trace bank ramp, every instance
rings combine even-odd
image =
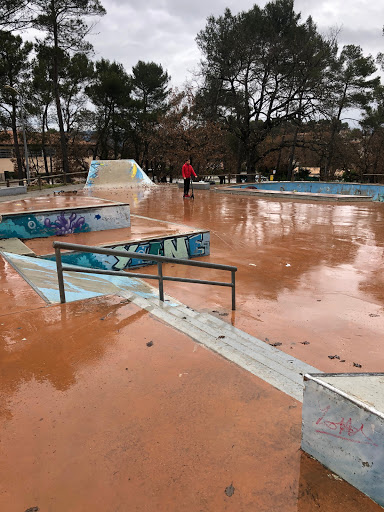
[[[156,186],[136,162],[131,159],[126,160],[96,160],[91,162],[89,171],[84,189],[87,190],[97,189],[124,188],[136,188]]]

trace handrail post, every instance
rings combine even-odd
[[[55,247],[56,264],[57,268],[58,281],[60,297],[60,302],[62,303],[66,303],[63,274],[62,265],[61,254],[60,249],[59,247]]]
[[[231,271],[232,290],[232,309],[233,311],[236,310],[235,297],[235,271]]]
[[[164,302],[164,294],[163,283],[163,279],[162,262],[158,262],[157,264],[158,268],[159,286],[159,297],[160,301]]]

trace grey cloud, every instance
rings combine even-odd
[[[207,17],[212,14],[218,17],[228,6],[234,14],[242,10],[249,10],[255,2],[248,0],[190,0],[186,3],[182,0],[101,0],[107,11],[107,15],[101,19],[96,29],[99,34],[91,37],[91,41],[94,45],[97,58],[103,57],[120,62],[129,70],[140,59],[146,61],[154,61],[162,65],[171,75],[173,85],[181,85],[187,77],[189,71],[197,67],[200,57],[195,38],[198,32],[204,28]],[[296,0],[295,7],[296,12],[301,12],[303,21],[311,14],[321,33],[325,33],[333,26],[343,27],[339,37],[340,44],[359,44],[363,49],[364,54],[376,55],[378,51],[384,51],[384,39],[381,32],[384,21],[383,10],[379,2],[356,0],[335,0],[331,2],[323,0]],[[264,6],[267,1],[258,1],[259,6]]]

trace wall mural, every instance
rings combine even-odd
[[[0,238],[14,238],[27,239],[54,236],[62,236],[74,233],[80,233],[105,230],[113,228],[122,228],[130,226],[130,212],[129,205],[114,205],[103,207],[60,211],[40,212],[12,215],[12,214],[0,216]]]
[[[120,257],[91,253],[67,252],[62,254],[62,259],[63,263],[81,266],[88,268],[94,268],[117,271],[151,265],[155,263],[153,261],[140,259],[140,254],[148,254],[164,256],[172,258],[189,259],[195,257],[210,255],[210,232],[202,232],[187,235],[181,235],[160,240],[151,240],[138,243],[130,243],[108,246],[108,248],[117,250],[137,253],[138,258]],[[45,256],[44,259],[55,260],[55,255]]]

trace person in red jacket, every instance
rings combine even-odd
[[[184,196],[182,197],[189,197],[189,192],[191,176],[193,174],[197,179],[197,176],[193,168],[190,163],[191,162],[188,158],[182,168],[182,174],[184,181]]]

